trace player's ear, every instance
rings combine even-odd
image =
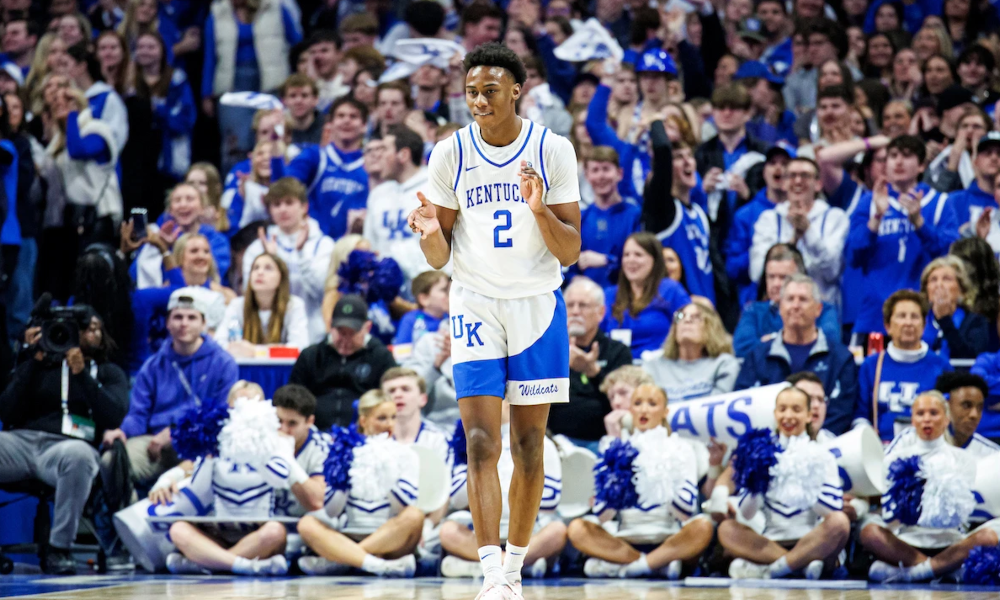
[[[513,87],[512,88],[512,96],[514,100],[516,100],[520,98],[521,94],[521,84],[515,83]]]

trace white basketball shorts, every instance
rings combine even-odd
[[[505,398],[513,405],[531,405],[569,402],[569,341],[565,303],[560,290],[523,298],[501,299],[484,296],[453,282],[450,293],[451,354],[457,398],[486,395]]]

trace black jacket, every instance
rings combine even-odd
[[[632,364],[631,350],[620,342],[610,339],[599,329],[594,339],[599,346],[598,365],[601,371],[593,379],[580,372],[570,371],[569,403],[551,405],[548,427],[553,433],[584,440],[597,441],[605,434],[603,419],[611,410],[608,398],[599,389],[607,374],[622,366]],[[590,344],[585,347],[580,346],[581,350],[590,352]]]
[[[354,415],[353,403],[365,392],[379,387],[383,372],[396,365],[393,355],[380,341],[372,336],[362,349],[347,357],[341,356],[330,344],[325,341],[307,348],[301,353],[292,370],[288,383],[302,384],[317,397],[316,419],[315,424],[321,430],[327,430],[333,425],[347,426],[352,423]]]
[[[975,359],[982,353],[987,351],[989,343],[989,321],[983,316],[967,310],[960,327],[956,327],[951,316],[936,320],[943,335],[943,339],[948,345],[950,358],[959,359]],[[936,352],[940,350],[942,338],[940,336],[931,346],[931,350]]]
[[[11,381],[0,396],[0,418],[5,430],[24,429],[60,434],[62,426],[61,387],[62,361],[47,358],[42,361],[31,359],[22,362],[14,371]],[[92,419],[96,426],[95,447],[100,444],[105,430],[118,428],[127,413],[129,404],[129,388],[128,377],[116,364],[106,362],[98,365],[96,382],[91,375],[90,361],[79,375],[70,375],[68,389],[68,408],[70,413]]]

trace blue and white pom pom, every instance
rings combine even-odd
[[[463,423],[460,418],[455,424],[455,428],[448,443],[449,449],[449,455],[452,460],[452,465],[463,465],[468,463],[467,446],[467,442]]]
[[[911,456],[895,460],[888,468],[890,487],[883,500],[893,518],[906,525],[948,529],[958,527],[967,522],[976,505],[975,497],[969,485],[952,457],[943,453],[929,457]]]
[[[350,470],[353,459],[354,448],[365,445],[365,438],[353,425],[348,428],[334,426],[330,432],[332,439],[327,457],[324,463],[324,477],[331,491],[348,492],[351,488]]]
[[[760,428],[750,429],[741,436],[734,451],[732,462],[734,472],[733,479],[737,492],[745,491],[757,495],[765,495],[770,485],[771,479],[770,469],[778,463],[777,455],[782,451],[776,440],[776,436],[770,429]]]
[[[227,421],[229,417],[229,407],[224,403],[202,403],[193,407],[184,414],[175,425],[171,426],[171,442],[180,459],[193,461],[199,458],[218,454],[219,435]]]
[[[367,437],[364,444],[353,448],[353,459],[349,468],[349,476],[351,484],[351,495],[361,500],[373,502],[387,498],[400,479],[410,475],[415,483],[419,472],[419,463],[414,452],[407,447],[393,439],[387,433],[376,436]]]
[[[378,258],[373,252],[362,250],[354,250],[349,255],[347,260],[339,266],[338,273],[339,282],[338,291],[342,294],[357,294],[362,296],[370,305],[380,301],[389,303],[396,298],[404,282],[403,274],[396,261],[390,257]]]
[[[963,570],[962,583],[967,584],[995,587],[1000,587],[1000,547],[990,547],[980,546],[972,549],[963,564]]]
[[[794,437],[789,440],[788,446],[776,454],[777,463],[769,469],[771,480],[769,489],[775,493],[787,507],[797,510],[806,510],[812,508],[819,500],[825,480],[824,476],[831,468],[836,471],[836,461],[833,455],[826,449],[804,437]]]
[[[615,438],[602,455],[594,467],[595,475],[596,502],[614,510],[619,510],[636,507],[640,503],[634,480],[634,462],[639,454],[638,450],[629,443]]]
[[[258,398],[239,398],[230,412],[229,420],[219,435],[219,457],[236,462],[251,464],[264,463],[281,448],[282,442],[279,433],[280,423],[272,403]]]
[[[683,485],[686,478],[684,473],[685,467],[694,464],[696,459],[693,452],[688,445],[676,438],[668,435],[666,428],[657,427],[651,430],[634,434],[627,442],[637,448],[638,454],[632,464],[634,474],[633,480],[638,498],[638,504],[643,507],[668,505],[674,500],[675,490]]]

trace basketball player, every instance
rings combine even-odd
[[[467,438],[469,503],[485,579],[479,600],[521,599],[520,573],[544,489],[543,443],[550,403],[568,402],[569,353],[565,303],[560,292],[561,268],[576,263],[581,249],[579,195],[575,153],[569,141],[517,115],[515,105],[526,77],[524,65],[509,48],[490,42],[466,55],[466,101],[475,121],[435,147],[430,159],[428,194],[418,193],[421,206],[408,215],[412,231],[420,233],[422,250],[432,268],[442,268],[452,257],[454,273],[450,296],[454,382]],[[503,503],[497,467],[501,449],[501,399],[511,403],[511,449],[515,467],[508,499],[510,519],[505,559],[501,562],[499,527]]]

